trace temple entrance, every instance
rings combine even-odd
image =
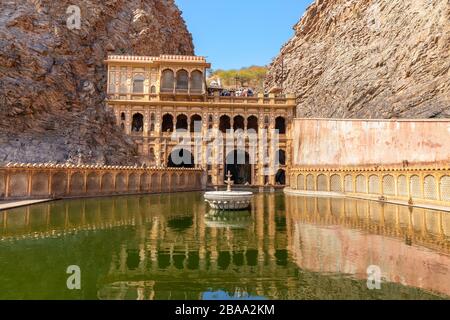
[[[229,170],[232,175],[232,179],[235,185],[252,185],[252,167],[250,163],[250,157],[248,153],[244,151],[238,150],[234,151],[229,153],[226,159],[226,163],[224,175],[224,179],[226,179],[225,175],[226,176]]]
[[[137,113],[133,115],[132,128],[132,132],[143,132],[144,120],[143,114]]]
[[[171,153],[168,160],[168,167],[171,168],[195,168],[195,164],[194,157],[191,152],[185,149],[176,149],[171,152]]]

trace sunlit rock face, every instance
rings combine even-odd
[[[104,1],[82,0],[78,1],[18,0],[16,1],[0,1],[0,163],[15,161],[25,162],[74,161],[81,155],[84,162],[112,164],[134,164],[136,151],[133,143],[124,136],[116,126],[113,115],[104,108],[106,76],[104,61],[108,53],[145,55],[174,54],[194,54],[192,38],[178,9],[172,0],[114,0]],[[81,8],[81,30],[68,30],[67,25],[67,8],[74,3]]]
[[[298,117],[366,118],[444,118],[450,116],[450,2],[438,0],[317,0],[309,8],[295,28],[295,35],[282,49],[280,54],[272,63],[266,82],[266,88],[283,85],[288,93],[295,93],[298,97]]]

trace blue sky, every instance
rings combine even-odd
[[[190,31],[193,35],[194,43],[197,55],[206,56],[214,69],[228,69],[245,67],[253,65],[267,65],[279,53],[280,47],[293,36],[292,28],[301,17],[307,7],[314,0],[218,0],[214,1],[198,0],[175,0],[182,12]]]

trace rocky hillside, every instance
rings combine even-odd
[[[76,162],[81,155],[84,163],[135,164],[135,146],[117,129],[112,113],[106,110],[104,102],[106,79],[106,70],[103,62],[108,53],[149,55],[170,54],[193,54],[192,38],[173,0],[57,0],[1,0],[0,5],[0,163],[20,161],[27,162]],[[71,14],[66,13],[69,5],[77,5],[81,10],[81,29],[68,30],[67,21]]]
[[[450,1],[446,0],[317,0],[309,8],[295,28],[295,35],[282,49],[280,54],[272,63],[266,82],[266,88],[282,86],[290,93],[295,93],[298,97],[298,117],[363,118],[439,118],[450,117]]]

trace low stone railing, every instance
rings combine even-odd
[[[204,190],[206,183],[202,169],[154,168],[141,168],[121,166],[75,165],[27,164],[10,164],[4,167],[0,167],[0,200],[17,199],[58,198],[87,197],[114,195],[160,193]]]
[[[399,167],[385,168],[383,167],[373,168],[304,168],[292,168],[290,175],[290,190],[308,193],[318,193],[336,195],[346,195],[386,201],[391,200],[396,200],[403,201],[411,205],[422,203],[438,205],[450,207],[450,167]]]

